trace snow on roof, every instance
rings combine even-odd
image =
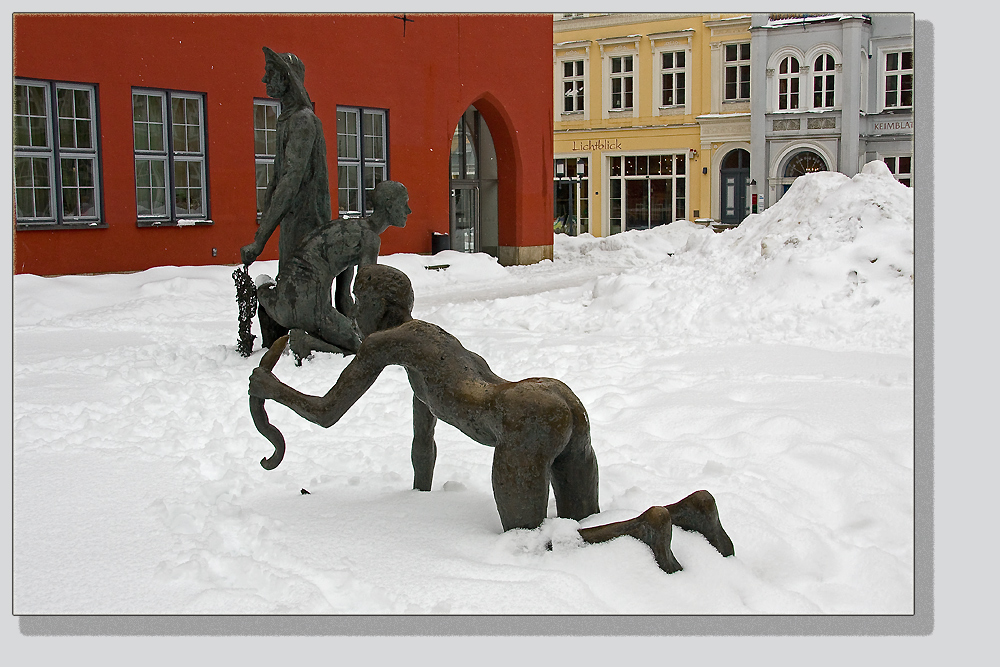
[[[735,112],[733,113],[716,113],[704,114],[696,116],[696,119],[725,118],[730,118],[744,116],[749,116],[752,114],[749,112]]]
[[[854,19],[866,19],[870,18],[861,14],[826,14],[819,15],[789,18],[774,20],[770,20],[762,27],[769,28],[777,28],[792,25],[800,25],[803,23],[812,23],[834,21],[840,21]]]

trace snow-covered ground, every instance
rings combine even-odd
[[[688,222],[601,239],[556,237],[555,261],[505,269],[484,254],[394,255],[379,259],[408,273],[416,292],[415,316],[445,327],[507,379],[549,375],[568,383],[588,407],[601,474],[601,513],[582,522],[586,526],[621,520],[704,487],[714,494],[737,555],[724,559],[699,535],[674,529],[674,551],[685,570],[669,576],[658,569],[647,547],[630,538],[584,547],[576,537],[577,522],[551,518],[539,530],[502,533],[489,482],[492,452],[439,423],[438,461],[432,493],[410,490],[410,391],[403,370],[390,367],[342,421],[327,431],[270,402],[267,411],[289,443],[283,463],[272,472],[258,465],[274,449],[252,426],[246,393],[248,376],[261,356],[239,357],[232,267],[163,267],[129,275],[41,277],[22,275],[14,279],[14,614],[334,613],[393,614],[912,614],[913,610],[913,207],[911,193],[875,162],[853,179],[833,172],[801,176],[777,205],[720,235]],[[308,393],[325,393],[349,360],[319,353],[299,367],[286,355],[274,370],[282,380]],[[262,262],[250,271],[275,275],[275,263]]]

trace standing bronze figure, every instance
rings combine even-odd
[[[391,226],[404,227],[410,210],[405,186],[388,180],[377,184],[373,194],[373,211],[370,217],[357,219],[332,219],[323,129],[304,86],[304,64],[292,53],[279,54],[264,46],[266,94],[281,101],[281,111],[277,123],[277,140],[274,176],[265,195],[261,221],[253,242],[240,249],[243,262],[247,266],[259,256],[274,230],[280,226],[278,277],[258,276],[256,293],[265,348],[285,332],[298,364],[314,350],[348,354],[355,353],[362,340],[353,320],[354,307],[349,290],[356,266],[376,263],[380,247],[379,235]],[[336,298],[330,297],[336,280]]]

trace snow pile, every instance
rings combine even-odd
[[[554,515],[537,530],[502,533],[490,488],[492,453],[441,422],[437,427],[438,461],[431,493],[411,491],[411,394],[404,371],[389,367],[336,426],[324,430],[269,402],[267,412],[289,445],[282,465],[268,472],[258,462],[274,450],[252,425],[246,380],[261,356],[239,357],[233,267],[163,267],[130,275],[14,278],[14,612],[18,614],[324,613],[421,614],[692,614],[913,613],[913,508],[912,207],[908,191],[875,166],[852,178],[823,173],[801,177],[777,205],[723,234],[686,222],[605,239],[556,237],[555,260],[506,269],[485,254],[396,255],[379,259],[410,274],[416,293],[414,316],[444,326],[506,379],[548,375],[566,382],[586,405],[600,468],[600,513],[578,523]],[[672,548],[685,570],[669,576],[658,570],[648,549],[631,538],[581,546],[576,528],[623,520],[703,488],[714,493],[736,557],[723,559],[700,535],[675,529]],[[319,353],[298,367],[285,355],[274,369],[279,378],[303,392],[323,395],[350,360]],[[260,262],[251,271],[275,275],[276,262]]]
[[[910,349],[912,345],[913,263],[913,208],[911,190],[896,181],[882,161],[870,163],[852,179],[835,172],[822,172],[799,177],[780,201],[764,213],[748,217],[739,227],[717,234],[685,220],[643,232],[630,232],[602,239],[557,237],[556,259],[569,265],[613,265],[622,271],[596,278],[581,305],[590,307],[590,313],[576,312],[572,324],[593,331],[609,328],[634,335],[653,325],[659,332],[679,341],[720,342],[724,341],[775,342],[864,349]],[[642,266],[646,271],[626,271]]]

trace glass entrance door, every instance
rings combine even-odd
[[[554,216],[553,228],[555,233],[561,233],[573,236],[589,232],[589,193],[588,158],[558,158],[554,160]]]
[[[479,209],[478,202],[479,188],[474,187],[453,187],[451,191],[450,214],[450,227],[451,249],[463,252],[479,252],[479,221],[478,217]]]

